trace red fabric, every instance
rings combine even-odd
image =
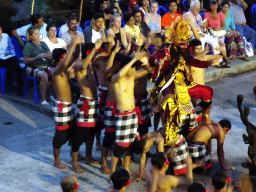
[[[213,94],[213,89],[209,87],[202,85],[197,85],[193,87],[188,89],[188,94],[189,92],[190,97],[200,99],[204,101],[207,101],[212,100]]]
[[[178,145],[184,141],[184,138],[182,138],[182,140],[178,143],[173,146],[174,147],[178,146]]]
[[[112,110],[112,115],[114,116],[116,113],[116,104],[114,102],[110,102],[108,99],[106,102],[106,107],[113,107]]]
[[[65,106],[65,104],[63,103],[59,103],[58,111],[61,112]]]
[[[208,68],[210,65],[211,64],[207,61],[203,61],[193,58],[195,57],[190,56],[190,60],[189,65],[194,67],[201,68]]]
[[[58,130],[67,130],[70,126],[71,125],[61,126],[57,126],[56,124],[55,128]]]
[[[138,0],[130,0],[129,5],[131,8],[132,10],[133,8],[134,4],[136,1],[137,5],[139,5]]]
[[[205,167],[207,170],[211,168],[212,168],[212,163],[208,163]]]
[[[225,21],[225,17],[223,13],[221,12],[218,13],[218,16],[216,20],[213,20],[210,15],[211,14],[210,12],[206,12],[204,18],[205,19],[209,20],[208,21],[208,26],[212,28],[221,27],[221,22],[224,21]]]
[[[185,167],[183,168],[178,170],[174,170],[175,175],[181,175],[187,173],[187,167]]]
[[[98,122],[76,122],[76,125],[79,127],[88,127],[86,128],[95,127],[97,123]]]
[[[80,109],[80,111],[83,111],[85,116],[89,115],[88,114],[89,108],[89,104],[87,98],[83,103]]]

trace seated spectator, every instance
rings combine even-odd
[[[66,22],[68,22],[66,23],[60,27],[59,34],[59,38],[61,38],[64,33],[68,31],[69,27],[68,29],[68,24],[69,17],[76,17],[75,13],[69,13],[66,18]],[[78,31],[82,32],[83,31],[81,26],[79,25],[78,24],[77,29]]]
[[[24,46],[24,43],[21,37],[19,36],[26,36],[28,28],[33,26],[37,28],[39,30],[40,40],[48,36],[47,35],[46,29],[47,25],[44,21],[43,17],[39,14],[35,14],[31,16],[31,24],[26,25],[22,27],[12,31],[12,35],[17,38],[19,42],[22,47]]]
[[[218,2],[215,0],[211,0],[210,2],[210,6],[209,11],[205,13],[204,19],[207,20],[207,24],[206,25],[211,29],[209,30],[218,31],[222,31],[226,32],[224,30],[226,26],[225,23],[225,18],[223,13],[221,12],[220,11],[220,7],[219,9]],[[226,48],[224,40],[225,40],[225,36],[224,35],[219,37],[215,36],[212,32],[213,37],[214,35],[218,41],[221,48],[225,50],[226,50]],[[230,63],[230,61],[226,55],[223,59],[225,62]]]
[[[115,1],[113,7],[114,13],[112,15],[116,13],[120,14],[121,15],[122,15],[122,11],[119,5],[118,1]]]
[[[204,28],[205,28],[204,24],[203,24],[201,15],[199,14],[200,8],[200,2],[198,1],[194,1],[191,3],[190,10],[184,14],[184,19],[187,20],[185,21],[190,20],[198,32],[200,36],[200,40],[202,44],[202,48],[205,49],[205,47],[206,43],[212,46],[214,55],[218,55],[220,52],[216,50],[219,46],[218,40],[209,33],[208,32],[204,32]],[[190,32],[193,39],[194,37],[192,30],[190,30]]]
[[[204,186],[200,183],[196,182],[193,183],[188,187],[187,192],[207,192],[207,191]]]
[[[142,17],[139,10],[135,10],[134,12],[133,10],[133,16],[135,20],[135,25],[139,27],[140,31],[143,35],[144,37],[148,37],[148,36],[151,31],[149,27],[146,23],[146,22],[142,20]]]
[[[146,185],[147,191],[171,191],[173,187],[174,188],[181,184],[184,185],[189,185],[192,183],[192,179],[187,176],[189,175],[183,176],[178,176],[180,177],[170,175],[166,175],[166,171],[167,171],[170,164],[170,163],[166,156],[161,152],[157,152],[159,153],[154,154],[151,159],[150,158],[147,162],[145,173],[146,177]]]
[[[129,187],[130,183],[130,175],[128,171],[124,169],[120,169],[120,170],[114,172],[111,176],[111,180],[113,184],[114,189],[113,192],[125,192],[128,187]]]
[[[61,183],[61,187],[63,192],[77,192],[79,188],[78,179],[76,177],[72,176],[66,176],[62,179]]]
[[[245,36],[246,40],[250,42],[254,48],[254,51],[256,48],[256,34],[255,30],[251,28],[246,24],[246,20],[244,12],[248,7],[248,4],[243,0],[237,1],[239,0],[230,0],[230,11],[234,12],[233,13],[235,26],[236,31]]]
[[[10,38],[8,34],[4,33],[2,33],[2,26],[0,25],[0,68],[4,68],[8,69],[11,73],[11,79],[13,82],[13,84],[17,94],[21,95],[22,94],[23,78],[21,74],[22,74],[22,69],[20,68],[19,61],[15,55],[15,51]]]
[[[230,185],[231,180],[232,181],[230,177],[227,176],[224,172],[220,171],[216,172],[215,172],[212,177],[212,184],[214,188],[214,191],[212,192],[232,192],[233,190],[233,186]]]
[[[168,12],[162,17],[162,21],[161,26],[166,30],[170,28],[173,22],[178,21],[176,20],[181,20],[183,19],[182,15],[178,14],[177,11],[177,2],[175,0],[171,0],[169,4],[169,12]]]
[[[231,123],[227,120],[222,120],[218,123],[211,121],[211,124],[206,124],[205,122],[201,122],[201,124],[194,128],[194,130],[190,132],[186,138],[189,145],[189,152],[191,153],[191,150],[194,144],[201,145],[202,150],[204,147],[203,145],[207,146],[206,156],[210,155],[211,153],[211,140],[213,139],[217,139],[217,152],[219,161],[221,166],[223,170],[230,170],[234,169],[233,167],[229,167],[229,166],[225,164],[224,151],[223,147],[224,145],[225,135],[231,128]],[[191,156],[192,156],[193,164],[195,161],[195,157],[192,153]]]
[[[142,20],[146,14],[149,13],[149,0],[142,0],[142,5],[139,9],[141,12]]]
[[[119,40],[120,44],[121,49],[126,49],[128,45],[125,29],[121,28],[121,21],[122,23],[121,16],[119,14],[115,14],[111,17],[110,22],[110,27],[108,31],[107,32],[107,36],[114,36],[114,41],[113,39],[112,45],[114,46]]]
[[[108,0],[100,0],[100,4],[99,2],[100,6],[99,8],[98,4],[95,3],[95,9],[96,7],[95,11],[100,12],[102,12],[106,9],[110,8],[110,1]]]
[[[126,25],[125,24],[124,30],[125,28],[126,33],[131,39],[135,39],[135,41],[138,41],[139,38],[141,33],[140,30],[140,29],[136,24],[135,26],[135,21],[132,13],[125,13],[123,17],[123,19]]]
[[[85,28],[84,33],[85,43],[94,43],[98,40],[96,39],[103,39],[101,40],[106,41],[105,31],[104,22],[104,17],[102,13],[98,13],[94,14],[92,19],[91,21],[91,25]]]
[[[61,39],[56,37],[57,35],[56,25],[54,24],[49,24],[46,28],[46,29],[48,36],[48,37],[43,39],[42,41],[44,41],[47,45],[52,53],[53,49],[58,48],[62,48],[67,49],[67,47],[65,41]]]
[[[46,43],[42,41],[40,41],[40,37],[38,29],[34,27],[30,27],[27,31],[27,38],[28,42],[25,46],[23,52],[24,57],[24,61],[26,64],[26,70],[28,75],[36,78],[37,82],[37,87],[39,87],[39,89],[41,97],[41,105],[49,105],[47,101],[46,100],[46,92],[48,85],[51,80],[51,77],[49,64],[52,58],[52,54]]]
[[[107,9],[106,9],[103,11],[105,24],[105,29],[108,30],[109,29],[110,19],[112,16],[113,14],[114,16],[114,12],[113,9],[109,8]]]
[[[243,60],[248,61],[249,61],[249,59],[245,52],[245,47],[242,34],[238,33],[235,29],[235,27],[233,15],[232,11],[229,10],[230,4],[227,2],[223,2],[222,5],[222,13],[224,14],[226,26],[225,29],[227,32],[226,36],[225,36],[227,40],[227,52],[230,59],[236,59],[237,57]]]
[[[128,11],[132,11],[131,12],[134,10],[138,10],[139,8],[139,4],[138,0],[130,0],[129,3],[128,7]]]
[[[147,13],[144,18],[144,20],[147,24],[152,32],[159,33],[160,33],[161,29],[161,16],[157,14],[159,7],[157,2],[155,1],[154,0],[151,4],[150,11],[150,13]]]

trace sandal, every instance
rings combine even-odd
[[[238,58],[245,61],[249,61],[251,60],[247,57],[249,56],[244,55],[242,56],[241,56]]]
[[[236,60],[238,58],[234,55],[233,55],[228,58],[231,60]]]
[[[225,62],[221,62],[220,64],[215,67],[222,68],[228,68],[232,67]]]
[[[222,59],[227,63],[231,63],[231,61],[227,58],[229,57],[226,57]]]
[[[41,105],[44,106],[49,106],[49,103],[48,102],[44,100],[44,101],[41,102]]]

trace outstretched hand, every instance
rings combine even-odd
[[[83,42],[82,37],[81,37],[77,35],[76,35],[74,36],[73,37],[71,43],[72,44],[76,44],[74,45],[81,44]]]

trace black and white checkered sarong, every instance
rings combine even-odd
[[[80,95],[80,97],[77,103],[78,114],[77,115],[77,126],[82,127],[95,127],[97,122],[97,112],[96,114],[97,107],[97,103],[96,99],[91,98]]]
[[[71,125],[71,123],[73,120],[73,114],[72,103],[70,102],[65,102],[55,101],[55,103],[53,107],[54,116],[55,126],[57,130],[64,130],[68,129]]]
[[[99,121],[102,122],[104,122],[104,113],[106,101],[108,95],[108,91],[107,87],[105,87],[99,86],[97,92],[97,97],[98,107],[99,105],[97,112]]]
[[[115,119],[116,109],[116,104],[107,100],[106,103],[104,110],[104,123],[105,131],[111,133],[115,131],[115,125],[116,117]]]
[[[136,106],[138,106],[140,108],[142,124],[144,124],[148,122],[149,121],[151,121],[152,111],[151,107],[149,103],[148,97],[148,93],[147,93],[140,95],[136,95],[135,98],[135,102]]]
[[[196,126],[196,124],[200,118],[200,121],[201,119],[200,117],[202,116],[202,111],[194,111],[194,112],[188,115],[185,115],[181,114],[182,121],[178,126],[178,132],[181,132],[186,124],[189,123],[189,129],[190,131],[194,129]]]
[[[116,120],[116,134],[115,143],[120,146],[124,147],[128,147],[135,139],[139,134],[138,129],[138,119],[139,121],[138,114],[137,115],[139,108],[136,107],[135,110],[129,112],[119,113],[121,112],[115,114]]]

